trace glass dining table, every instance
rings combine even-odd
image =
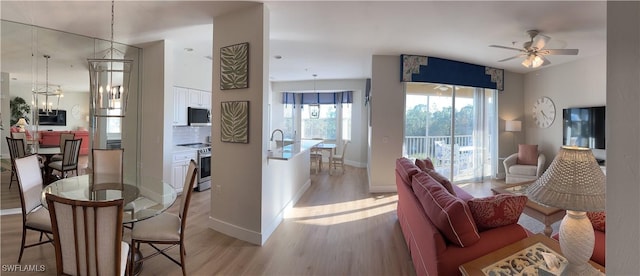
[[[47,203],[44,195],[48,193],[62,197],[75,200],[96,201],[103,201],[119,199],[123,198],[125,206],[123,217],[123,223],[131,223],[143,220],[158,215],[173,205],[176,200],[177,195],[176,191],[170,184],[157,180],[158,183],[144,183],[144,185],[138,185],[126,182],[122,185],[111,185],[105,184],[93,185],[91,175],[87,174],[62,179],[55,181],[44,188],[41,195],[41,201],[44,207],[47,208]]]

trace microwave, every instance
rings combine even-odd
[[[210,115],[211,114],[209,109],[198,108],[188,107],[188,125],[191,126],[211,126]]]

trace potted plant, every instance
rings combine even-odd
[[[10,100],[11,119],[10,117],[10,126],[14,126],[17,123],[20,118],[24,118],[28,124],[29,122],[29,118],[28,116],[31,111],[31,107],[23,98],[19,97],[15,97]]]

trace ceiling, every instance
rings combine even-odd
[[[390,1],[259,1],[265,3],[270,13],[270,80],[277,81],[310,80],[315,73],[318,79],[346,79],[371,77],[371,55],[389,55],[412,54],[432,56],[500,68],[520,73],[538,70],[522,67],[520,58],[500,63],[496,61],[518,54],[514,51],[487,47],[492,44],[519,48],[528,38],[526,30],[537,29],[551,38],[546,48],[578,48],[581,52],[576,56],[548,56],[552,66],[596,55],[606,54],[606,2],[574,1],[565,2],[517,1],[510,2],[502,1],[410,1],[406,2]],[[114,41],[133,46],[164,39],[173,41],[177,49],[192,48],[191,55],[212,56],[212,17],[258,4],[257,2],[221,1],[116,1]],[[10,1],[2,0],[0,4],[2,19],[45,27],[98,38],[110,39],[110,1]]]

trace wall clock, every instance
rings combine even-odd
[[[555,119],[556,113],[555,105],[552,100],[548,97],[540,97],[535,101],[533,108],[533,118],[537,126],[541,128],[547,128],[551,126]]]
[[[72,107],[71,112],[72,116],[76,119],[79,119],[80,117],[80,108],[78,104],[77,104]]]

